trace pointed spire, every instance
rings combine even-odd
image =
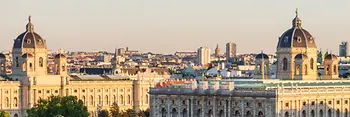
[[[296,8],[295,14],[296,12],[296,17],[298,17],[298,8]]]
[[[33,32],[34,30],[34,26],[31,22],[31,17],[29,14],[28,20],[28,24],[26,26],[26,30],[29,32]]]

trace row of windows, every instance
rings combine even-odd
[[[5,92],[5,94],[9,94],[9,90],[5,90],[4,94]],[[16,95],[18,91],[16,90],[14,92]]]
[[[87,91],[84,89],[83,89],[80,91],[84,93]],[[101,89],[97,89],[97,92],[101,92],[103,90]],[[76,89],[75,88],[74,93],[77,93],[78,91],[78,89]],[[110,90],[109,89],[105,89],[105,92],[109,92]],[[90,89],[90,92],[94,92],[94,90],[92,89]],[[125,90],[121,89],[118,91],[122,92]],[[113,92],[116,92],[117,89],[113,89]],[[130,90],[132,89],[127,89],[128,92],[132,91]]]
[[[94,100],[94,96],[91,95],[89,98],[88,103],[85,101],[87,101],[85,96],[82,96],[81,99],[84,103],[84,104],[91,105],[95,105],[95,101],[96,101],[98,105],[102,105],[104,103],[106,105],[110,105],[111,103],[112,102],[115,103],[124,104],[124,99],[125,99],[123,95],[121,95],[120,94],[119,99],[118,101],[116,95],[113,95],[112,98],[108,98],[110,97],[107,95],[103,98],[105,99],[103,101],[102,98],[99,94],[97,97],[97,100]],[[126,104],[131,104],[132,102],[131,95],[127,95],[126,100]],[[111,100],[111,102],[109,101]]]
[[[213,104],[212,101],[213,100],[206,100],[205,103],[207,105],[211,105]],[[198,100],[196,103],[196,105],[202,105],[203,103],[203,101],[202,100]],[[263,105],[263,103],[261,102],[259,102],[257,103],[256,104],[257,107],[262,107]],[[218,102],[219,106],[221,106],[226,102],[221,101]],[[245,105],[246,106],[248,107],[251,106],[250,102],[246,102]],[[236,101],[235,103],[234,101],[234,106],[241,106],[238,104],[240,103]],[[184,99],[182,102],[183,105],[186,105],[187,103],[186,99],[185,101]],[[166,100],[164,99],[162,100],[161,101],[162,104],[166,104]],[[175,104],[178,102],[175,100],[170,101],[173,103],[171,104]]]
[[[303,104],[301,105],[306,106],[307,104],[307,102],[305,101],[301,103]],[[311,103],[312,106],[316,105],[316,103],[317,102],[313,101]],[[350,101],[346,100],[345,99],[344,104],[348,104],[349,102]],[[289,102],[285,103],[285,107],[289,107],[289,103],[287,103]],[[339,100],[337,100],[336,103],[337,104],[339,105],[341,101]],[[324,101],[320,101],[319,104],[322,105],[324,104]],[[332,101],[328,101],[328,104],[331,105],[332,103]]]
[[[5,100],[4,105],[4,107],[9,108],[11,104],[11,102],[9,98],[7,97],[6,96],[4,102]],[[12,102],[13,106],[14,107],[18,107],[18,101],[17,97],[14,97],[12,101],[13,103]]]

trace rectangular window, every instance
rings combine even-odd
[[[285,103],[285,107],[289,107],[289,103]]]
[[[303,106],[306,106],[306,102],[303,102]]]
[[[341,101],[337,100],[337,104],[340,104],[340,102]]]
[[[328,104],[332,104],[332,101],[328,101]]]
[[[311,105],[315,105],[315,101],[312,101]]]

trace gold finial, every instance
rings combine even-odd
[[[297,7],[295,12],[297,17],[298,15],[298,8]]]

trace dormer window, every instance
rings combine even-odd
[[[302,42],[302,40],[300,36],[297,37],[297,42],[300,43]]]
[[[41,44],[42,44],[42,40],[38,39],[38,43]]]
[[[284,39],[284,42],[287,43],[288,41],[288,37],[287,35]]]
[[[31,40],[29,39],[26,40],[27,44],[31,44]]]

